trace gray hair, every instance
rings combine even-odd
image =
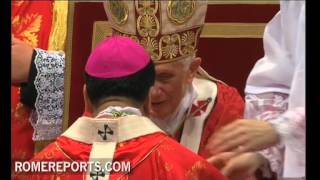
[[[193,56],[189,56],[182,60],[179,61],[181,62],[179,62],[182,66],[183,71],[187,71],[193,61],[194,61],[195,55],[191,55]]]

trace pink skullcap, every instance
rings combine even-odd
[[[88,75],[99,78],[117,78],[126,76],[131,75],[143,69],[150,61],[150,57],[143,47],[132,39],[128,37],[116,36],[112,36],[102,41],[93,51],[88,59],[85,67],[85,71]]]

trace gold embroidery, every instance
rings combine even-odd
[[[155,153],[157,154],[155,154],[156,156],[156,162],[158,165],[162,165],[163,163],[161,156],[161,154],[159,150],[158,149]],[[166,173],[165,174],[164,168],[158,168],[158,172],[160,177],[165,177]]]
[[[164,166],[166,171],[169,172],[172,170],[173,166],[170,164],[166,162],[165,161],[165,165]]]
[[[170,35],[168,35],[161,37],[160,42],[160,53],[161,51],[166,59],[171,59],[175,58],[178,54],[180,41],[180,36],[177,34]],[[162,45],[165,44],[164,46]]]
[[[150,1],[151,2],[145,1],[140,1],[135,3],[137,12],[138,12],[139,16],[137,19],[137,29],[139,33],[140,36],[145,37],[149,36],[154,37],[156,37],[159,33],[160,28],[159,23],[159,21],[155,14],[158,10],[158,2]]]
[[[151,36],[152,37],[156,37],[159,32],[159,22],[156,17],[157,16],[151,15],[146,14],[146,15],[139,16],[137,20],[137,26],[139,34],[143,37]]]
[[[158,2],[155,2],[155,0],[151,0],[149,1],[135,1],[135,3],[136,9],[139,14],[156,14],[156,13],[158,10]]]
[[[181,54],[186,55],[193,54],[195,51],[195,33],[192,31],[188,31],[184,33],[183,32],[181,39],[181,47],[182,45],[181,50],[183,52],[180,52]]]
[[[119,27],[112,26],[112,24],[116,24],[116,22],[111,24],[113,30],[113,34],[118,34],[124,36],[130,37],[140,43],[148,52],[155,63],[164,63],[181,60],[196,53],[197,43],[202,27],[201,23],[198,25],[185,27],[185,23],[194,15],[197,8],[196,0],[172,1],[162,4],[168,4],[161,8],[162,2],[154,0],[144,1],[146,0],[135,0],[134,5],[135,11],[129,12],[128,16],[133,16],[134,21],[128,20],[128,24],[134,22],[136,27],[136,34],[125,33],[126,30]],[[168,26],[169,29],[177,27],[176,31],[167,33],[166,30],[167,19],[169,22],[174,21],[173,25]],[[107,11],[107,13],[110,17],[109,21],[113,21],[113,17],[115,13],[111,11]],[[205,18],[198,16],[199,20],[203,21]],[[180,31],[179,29],[178,28],[183,25]],[[128,3],[125,4],[129,7]]]
[[[201,161],[196,161],[198,162],[195,162],[191,168],[191,169],[186,172],[186,176],[188,180],[197,180],[199,176],[199,173],[201,173],[200,171],[206,168],[206,164],[205,163]]]
[[[116,35],[127,37],[128,37],[132,39],[138,43],[139,43],[139,40],[137,36],[125,34],[122,33],[117,31],[114,31],[113,34]]]
[[[36,14],[27,14],[23,17],[18,16],[20,15],[15,16],[12,21],[12,29],[14,30],[13,34],[20,37],[22,41],[23,41],[34,47],[37,47],[38,43],[37,33],[40,31],[40,27],[42,20],[42,15]]]
[[[170,1],[168,4],[167,9],[167,13],[170,20],[174,23],[178,24],[182,24],[184,23],[191,18],[195,11],[195,8],[196,4],[194,0],[190,1],[191,0],[178,0],[180,1],[174,0],[176,1]]]
[[[162,144],[164,145],[160,146],[161,150],[170,151],[174,151],[175,149],[172,145],[168,144]],[[169,152],[167,153],[171,153],[173,152]]]
[[[136,36],[125,34],[120,32],[116,30],[114,30],[113,34],[132,38],[134,40],[142,45],[147,51],[150,55],[152,60],[156,62],[157,63],[164,63],[179,60],[187,57],[188,56],[195,54],[197,50],[196,49],[197,37],[198,33],[200,33],[201,28],[197,28],[196,31],[196,35],[194,36],[194,40],[189,40],[193,37],[191,35],[195,33],[192,31],[190,31],[189,34],[183,33],[174,33],[176,34],[162,36],[159,41],[155,38],[147,37],[141,38],[141,40],[139,43],[139,38]],[[184,39],[184,44],[182,44],[181,36],[184,35],[186,39]],[[193,44],[189,43],[191,42],[195,42]]]
[[[118,25],[122,25],[126,23],[128,19],[128,15],[129,11],[127,5],[123,2],[119,1],[115,1],[113,0],[111,1],[110,2],[109,7],[112,17],[112,18]]]
[[[159,58],[159,56],[157,52],[155,51],[157,51],[159,47],[157,42],[155,38],[147,37],[148,38],[143,38],[140,43],[141,43],[141,44],[147,51],[150,54],[151,58],[151,59],[155,59],[158,60]]]

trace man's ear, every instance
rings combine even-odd
[[[85,107],[84,111],[87,112],[88,112],[92,113],[93,111],[92,103],[91,102],[88,96],[87,91],[86,84],[84,84],[83,87],[83,95],[84,99]]]
[[[199,57],[195,57],[192,61],[190,65],[189,64],[188,75],[188,83],[192,83],[193,78],[196,76],[197,71],[201,64],[202,59]]]

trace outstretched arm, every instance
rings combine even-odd
[[[63,108],[64,102],[64,80],[65,60],[65,56],[63,52],[53,51],[48,51],[37,48],[33,48],[27,44],[13,37],[12,42],[12,78],[11,76],[12,82],[21,85],[21,102],[35,109],[31,114],[30,121],[35,131],[34,130],[33,140],[51,140],[57,137],[62,131]]]

